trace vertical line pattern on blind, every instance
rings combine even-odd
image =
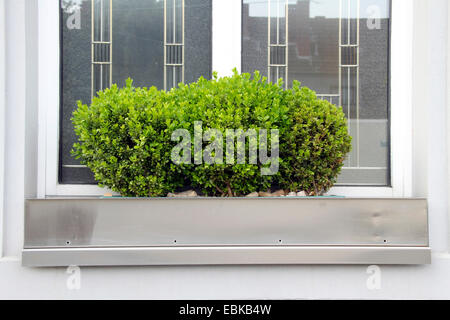
[[[286,0],[268,0],[268,81],[276,82],[283,77],[285,88],[289,87],[288,86],[288,21],[288,1]],[[276,34],[275,39],[272,39],[272,32],[271,28],[272,12],[271,8],[273,1],[277,5],[276,14]],[[280,40],[281,33],[280,30],[280,7],[282,4],[284,8],[285,23],[284,36],[284,41]]]
[[[105,89],[112,85],[112,0],[92,0],[91,3],[91,98],[93,98],[97,91]],[[109,35],[106,38],[105,34]]]
[[[185,71],[185,0],[164,0],[164,90],[169,90],[174,87],[180,82],[184,83]],[[181,25],[181,34],[177,34],[177,30]],[[181,9],[181,13],[177,13],[177,9]]]
[[[360,139],[359,106],[359,98],[360,94],[359,90],[360,54],[360,0],[340,0],[339,13],[339,101],[339,105],[347,109],[347,118],[349,122],[348,129],[350,134],[355,140],[354,144],[356,160],[352,158],[352,154],[349,154],[348,161],[349,166],[359,168],[360,166],[360,152],[359,143]],[[352,131],[352,106],[354,108],[356,132]],[[352,18],[352,4],[354,10],[356,10],[354,18]],[[356,28],[352,28],[352,20],[356,23]],[[343,18],[346,13],[346,19]],[[342,86],[345,82],[346,86]],[[346,9],[344,6],[345,1]]]

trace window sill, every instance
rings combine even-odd
[[[429,264],[431,260],[428,237],[427,201],[422,199],[292,198],[245,198],[139,199],[117,198],[102,199],[96,198],[57,198],[26,200],[25,241],[22,264],[26,266],[39,267],[76,265],[83,266],[140,265],[214,265],[237,264]]]
[[[400,190],[395,191],[393,187],[379,186],[335,186],[327,193],[330,195],[343,196],[353,198],[390,198],[403,196],[403,194]],[[118,196],[118,194],[105,187],[106,188],[101,188],[97,185],[91,185],[81,184],[77,185],[71,184],[57,184],[47,190],[47,197],[98,197],[110,193]]]

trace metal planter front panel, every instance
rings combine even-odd
[[[64,249],[125,248],[136,247],[176,249],[175,254],[184,248],[195,247],[220,247],[224,248],[253,247],[285,248],[290,247],[363,247],[402,248],[409,247],[428,248],[427,201],[418,199],[354,199],[332,198],[272,198],[224,199],[220,198],[164,199],[126,199],[122,198],[94,199],[62,199],[28,200],[26,204],[25,231],[25,249]],[[90,255],[91,251],[82,251],[85,257]]]

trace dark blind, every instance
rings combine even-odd
[[[211,78],[212,36],[212,0],[61,0],[61,99],[60,122],[60,159],[59,182],[65,184],[96,184],[95,180],[91,171],[71,155],[72,146],[77,140],[70,118],[77,105],[78,100],[88,104],[97,91],[109,87],[113,82],[122,87],[128,77],[133,78],[136,86],[155,86],[161,89],[170,89],[179,83],[196,81],[200,76]]]

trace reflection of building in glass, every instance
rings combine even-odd
[[[310,1],[298,1],[294,4],[289,3],[289,79],[291,84],[293,80],[300,80],[303,85],[311,87],[320,94],[339,94],[339,18],[327,18],[323,16],[310,17]],[[361,74],[360,93],[362,98],[365,102],[373,105],[376,100],[381,101],[386,110],[387,88],[388,45],[389,19],[381,19],[381,30],[368,30],[367,25],[367,19],[361,18],[359,23],[360,29],[360,70],[370,70],[368,77]],[[244,3],[243,8],[244,21],[243,26],[243,71],[250,72],[258,70],[267,77],[267,38],[268,18],[263,16],[249,16],[249,7],[252,3]],[[353,65],[357,59],[355,50],[342,51],[342,65]],[[387,113],[382,111],[379,106],[363,112],[366,117],[377,118],[386,118]],[[351,38],[356,31],[356,22],[351,22]],[[346,33],[345,25],[342,33]],[[343,90],[347,89],[343,83]],[[363,95],[368,95],[365,100]],[[342,42],[346,41],[343,36]]]
[[[288,81],[290,86],[294,79],[315,90],[322,98],[342,106],[349,121],[349,129],[353,138],[353,150],[349,157],[343,174],[345,182],[351,182],[357,184],[361,181],[373,179],[373,184],[384,185],[388,183],[389,143],[388,110],[389,18],[381,18],[379,29],[369,28],[367,17],[360,18],[358,11],[362,13],[368,8],[359,8],[360,0],[342,0],[336,10],[335,14],[322,14],[315,8],[313,16],[311,1],[289,1],[288,10]],[[243,1],[243,44],[242,71],[247,72],[258,70],[267,77],[268,54],[267,50],[269,21],[269,0],[263,3],[259,2]],[[274,13],[272,9],[270,13],[271,29],[273,24]],[[379,0],[385,7],[388,1]],[[258,5],[258,11],[249,7]]]

